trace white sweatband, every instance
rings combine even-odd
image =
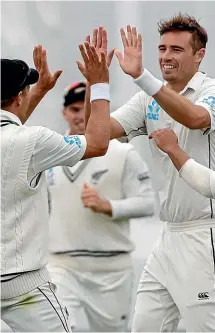
[[[153,96],[158,93],[158,91],[162,88],[163,84],[162,81],[161,81],[156,78],[146,69],[145,68],[143,72],[138,78],[134,79],[134,81],[141,89],[145,91],[147,95],[152,96]]]
[[[110,91],[109,84],[107,83],[98,83],[93,85],[92,85],[90,89],[90,102],[92,102],[96,100],[105,100],[110,101]]]
[[[186,161],[186,162],[182,167],[179,172],[179,176],[193,189],[200,193],[204,196],[208,197],[212,197],[213,195],[211,185],[211,181],[214,181],[214,177],[215,171],[212,170],[198,163],[194,160],[190,159]]]

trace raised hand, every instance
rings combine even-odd
[[[35,67],[39,73],[39,79],[37,83],[37,87],[46,92],[52,89],[55,85],[62,72],[62,70],[57,70],[56,72],[52,73],[50,72],[47,61],[47,57],[46,50],[41,46],[43,45],[39,45],[34,47],[33,54],[33,58],[35,66]]]
[[[102,50],[99,57],[94,46],[89,44],[86,40],[84,44],[80,44],[79,47],[82,57],[84,61],[84,65],[79,61],[75,62],[77,63],[79,69],[91,86],[92,85],[98,83],[109,83],[109,73],[107,63],[107,59],[105,54]]]
[[[136,27],[131,27],[129,24],[127,27],[127,37],[124,30],[124,28],[120,29],[122,41],[124,48],[124,57],[122,54],[119,50],[115,50],[114,53],[117,57],[119,61],[119,63],[123,71],[127,74],[135,78],[139,77],[141,75],[143,71],[142,56],[142,38],[141,34],[137,34]]]
[[[109,67],[111,63],[114,53],[114,49],[108,52],[107,49],[108,42],[107,37],[107,30],[100,26],[99,29],[94,29],[93,32],[92,42],[90,35],[87,35],[86,40],[89,44],[91,44],[95,47],[96,51],[100,57],[101,52],[104,52],[107,58],[107,66]]]

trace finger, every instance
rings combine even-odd
[[[135,47],[137,47],[137,32],[136,27],[132,27],[132,33],[131,31],[132,35],[133,45]]]
[[[123,28],[120,29],[120,30],[122,41],[124,48],[128,46],[128,40],[127,39]]]
[[[38,45],[37,57],[38,61],[38,66],[39,70],[41,70],[42,64],[42,53],[43,49],[42,45]]]
[[[38,54],[37,56],[38,50],[38,46],[35,46],[33,50],[33,59],[35,67],[38,71],[39,68],[38,67]]]
[[[128,44],[129,46],[133,46],[132,35],[131,31],[131,27],[129,24],[127,27],[127,36]]]
[[[85,48],[83,44],[80,44],[79,47],[80,52],[83,59],[86,65],[89,61]]]
[[[94,56],[89,43],[87,42],[84,43],[86,49],[87,55],[89,59],[90,62],[93,62],[94,60]]]
[[[118,60],[121,65],[122,60],[123,62],[123,57],[122,53],[118,50],[115,50],[114,53],[118,59]]]
[[[85,41],[87,41],[90,45],[90,35],[87,35]]]
[[[98,63],[99,63],[100,59],[99,58],[98,52],[97,54],[95,47],[92,45],[90,45],[90,49],[93,56],[95,62]]]
[[[102,49],[106,52],[107,55],[107,46],[108,42],[107,37],[107,33],[106,29],[103,29],[102,32],[102,46],[101,44]]]
[[[94,29],[93,32],[93,34],[92,45],[96,47],[97,45],[97,41],[98,29]]]
[[[114,53],[115,49],[112,49],[108,54],[107,58],[107,62],[108,68],[110,66]]]
[[[137,49],[140,51],[142,51],[142,35],[140,34],[138,34],[137,41]]]
[[[97,39],[97,43],[96,47],[99,48],[103,47],[102,46],[102,33],[103,27],[100,26],[98,32]]]
[[[76,63],[78,67],[78,68],[81,72],[84,76],[85,69],[85,67],[80,61],[76,61]]]
[[[47,60],[47,52],[46,50],[41,48],[41,58],[40,56],[41,62],[41,71],[46,73],[50,71],[49,70]]]
[[[57,70],[53,75],[54,81],[56,82],[62,73],[64,71],[60,70]]]
[[[101,63],[103,68],[105,68],[107,65],[107,59],[105,53],[106,52],[101,52]]]

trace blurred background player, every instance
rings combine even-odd
[[[109,74],[104,53],[99,60],[94,48],[85,43],[79,46],[84,61],[84,65],[77,61],[78,67],[82,69],[82,73],[91,85],[92,92],[94,96],[91,100],[92,108],[92,116],[86,130],[85,135],[63,136],[44,127],[38,126],[27,127],[23,125],[46,93],[54,87],[62,71],[56,71],[53,75],[49,70],[46,57],[46,50],[40,46],[36,46],[33,53],[36,70],[30,69],[24,61],[7,59],[1,59],[1,183],[1,318],[13,331],[56,332],[69,331],[65,310],[55,295],[55,286],[51,281],[50,276],[46,267],[48,256],[48,225],[49,217],[48,210],[47,189],[44,171],[54,166],[61,165],[68,165],[72,166],[80,160],[95,156],[105,155],[108,147],[110,135],[108,122],[110,116],[109,103],[110,99],[109,90]],[[36,85],[30,90],[32,84]]]
[[[215,199],[215,171],[208,168],[200,164],[193,159],[185,152],[181,149],[178,143],[178,139],[174,131],[170,129],[162,129],[154,132],[150,135],[150,138],[153,138],[158,147],[163,151],[168,154],[174,165],[179,172],[179,176],[191,187],[195,190],[200,193],[204,196]],[[214,259],[215,257],[215,250],[214,252]]]
[[[53,280],[57,285],[58,295],[67,308],[72,320],[71,325],[76,329],[80,329],[82,323],[78,321],[80,308],[84,309],[91,331],[125,331],[130,310],[132,289],[132,269],[131,252],[135,249],[130,237],[129,218],[152,216],[154,207],[154,197],[147,167],[131,144],[121,143],[117,140],[111,140],[107,154],[103,157],[90,159],[80,162],[74,167],[58,167],[48,170],[47,176],[51,200],[50,235],[50,248],[51,256],[49,264],[49,269]],[[83,135],[85,131],[85,122],[84,101],[86,89],[86,83],[80,82],[72,85],[68,88],[64,97],[64,104],[63,115],[68,124],[67,135]]]

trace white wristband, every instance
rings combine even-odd
[[[96,100],[105,100],[110,101],[110,93],[109,84],[107,83],[98,83],[91,86],[90,98],[90,102],[92,102]]]
[[[154,96],[160,90],[163,85],[162,81],[161,81],[156,78],[146,69],[144,69],[143,73],[136,79],[134,79],[134,81],[139,87],[145,91],[147,95],[152,96]]]

